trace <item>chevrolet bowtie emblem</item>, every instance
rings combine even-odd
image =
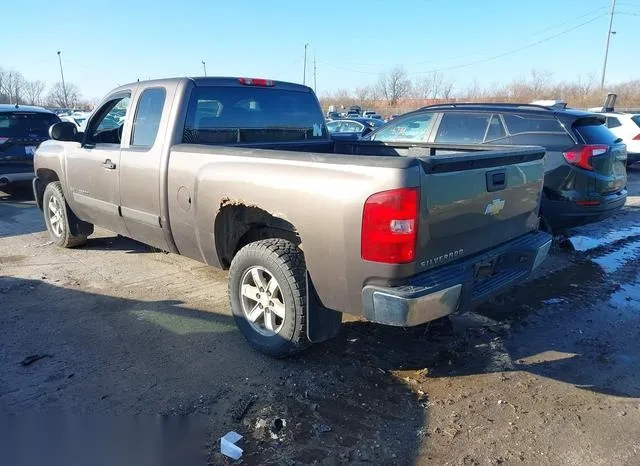
[[[486,215],[490,215],[497,216],[503,209],[505,205],[505,200],[499,199],[495,199],[487,204],[485,210],[484,214]]]

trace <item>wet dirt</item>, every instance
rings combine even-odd
[[[134,242],[101,231],[87,248],[63,251],[50,245],[37,210],[29,202],[20,207],[24,228],[3,216],[0,202],[0,257],[22,257],[0,263],[0,413],[39,416],[50,413],[128,418],[160,415],[160,420],[181,419],[203,426],[204,434],[195,444],[206,452],[208,464],[640,464],[640,238],[635,233],[579,251],[557,251],[528,282],[466,314],[411,329],[390,328],[356,320],[348,320],[337,338],[289,360],[275,361],[250,351],[236,330],[226,302],[226,274],[176,256],[150,251]],[[598,239],[617,229],[640,223],[640,211],[633,204],[611,222],[576,232],[584,237]],[[237,463],[219,454],[219,438],[232,429],[243,435],[244,457]]]

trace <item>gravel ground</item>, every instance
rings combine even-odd
[[[624,210],[612,219],[570,232],[576,251],[557,250],[529,282],[468,313],[428,326],[399,330],[350,319],[338,337],[286,361],[273,361],[250,350],[234,326],[226,299],[226,274],[178,256],[155,252],[136,242],[99,230],[84,248],[72,250],[55,249],[45,233],[41,214],[30,201],[0,195],[0,415],[34,421],[23,429],[28,442],[4,442],[5,464],[43,464],[26,462],[25,450],[51,464],[157,464],[161,455],[167,464],[233,464],[218,453],[220,436],[233,429],[245,436],[242,464],[608,464],[640,464],[640,170],[630,170],[630,198]],[[38,429],[46,418],[55,422],[96,419],[94,426],[112,425],[107,448],[94,443],[85,451],[91,429],[64,430],[56,450],[50,429]],[[125,435],[133,422],[142,427]]]

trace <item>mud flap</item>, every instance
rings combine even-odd
[[[307,273],[307,295],[308,299],[307,314],[307,337],[311,343],[316,343],[325,341],[337,335],[340,329],[342,320],[342,313],[334,310],[323,307],[314,286],[308,271]]]

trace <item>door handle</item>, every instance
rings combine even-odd
[[[505,169],[501,169],[490,171],[486,173],[486,184],[488,192],[493,192],[505,189],[507,186],[507,173]]]
[[[116,164],[111,161],[110,159],[106,159],[101,165],[103,168],[111,170],[115,170],[116,168]]]

